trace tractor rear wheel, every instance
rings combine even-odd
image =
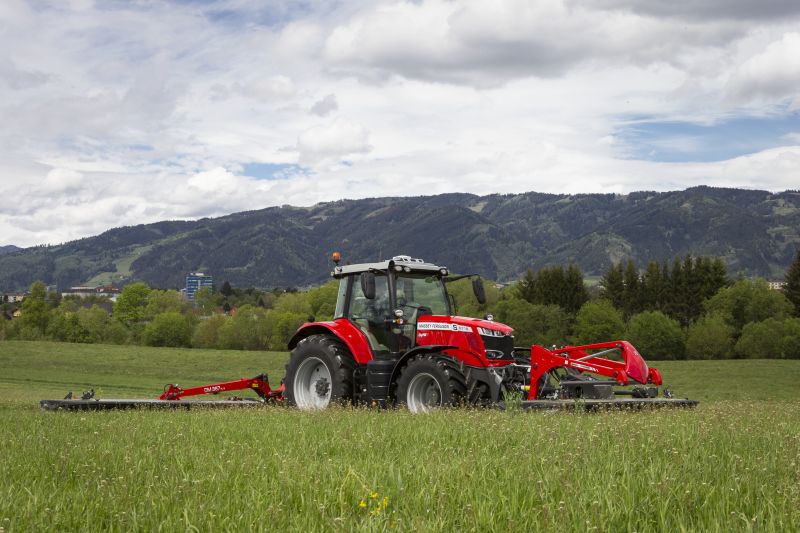
[[[458,363],[451,358],[438,354],[428,354],[415,357],[403,368],[397,383],[396,397],[399,403],[405,405],[412,413],[420,413],[447,406],[455,406],[463,401],[467,390],[465,377]]]
[[[324,409],[333,403],[350,404],[353,397],[353,374],[355,363],[347,348],[337,338],[327,335],[312,335],[300,341],[292,351],[285,373],[285,392],[288,403],[305,410]]]

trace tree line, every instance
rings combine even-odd
[[[47,294],[43,282],[35,282],[22,304],[20,318],[0,322],[0,339],[47,340],[87,343],[134,344],[154,346],[260,350],[285,350],[288,341],[300,325],[314,315],[323,320],[332,318],[337,290],[334,282],[306,291],[261,291],[257,289],[234,289],[228,285],[218,292],[205,288],[198,291],[195,304],[185,299],[179,291],[154,289],[141,282],[125,286],[113,306],[107,299],[94,297],[83,299],[72,296],[61,298],[54,294]]]
[[[536,271],[528,270],[515,284],[502,288],[490,283],[486,285],[487,303],[480,305],[474,299],[468,279],[452,283],[448,287],[457,305],[456,314],[479,317],[488,315],[515,328],[516,345],[574,345],[627,338],[648,359],[692,359],[746,357],[800,358],[800,250],[786,274],[785,291],[770,290],[766,281],[760,278],[731,280],[720,258],[686,256],[667,263],[650,262],[642,270],[631,260],[613,264],[601,278],[598,292],[587,289],[582,273],[575,265],[548,267]],[[47,293],[42,282],[35,282],[21,307],[21,316],[11,321],[0,320],[0,339],[47,340],[74,342],[255,350],[284,350],[295,330],[310,317],[325,321],[333,317],[338,283],[333,281],[307,291],[242,289],[224,283],[219,291],[203,288],[197,292],[194,303],[186,301],[178,291],[153,289],[141,282],[124,287],[114,305],[96,296],[87,300]]]
[[[515,328],[516,344],[575,345],[627,338],[647,359],[772,358],[800,358],[800,250],[785,276],[786,285],[783,291],[771,290],[765,280],[758,278],[731,280],[720,258],[686,256],[662,263],[650,262],[641,270],[632,259],[612,264],[602,277],[594,296],[586,287],[581,271],[574,265],[549,267],[525,273],[517,283],[506,289],[489,291],[486,305],[468,304],[465,314],[475,317],[487,313]]]

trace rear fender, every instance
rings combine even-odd
[[[310,336],[318,334],[333,335],[346,345],[355,360],[358,364],[365,364],[373,358],[372,354],[368,341],[361,331],[349,321],[345,319],[337,319],[339,320],[324,322],[312,322],[303,324],[297,331],[290,340],[288,344],[288,349],[292,350],[301,340]]]

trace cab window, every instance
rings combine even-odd
[[[397,306],[403,310],[404,314],[410,322],[415,322],[418,317],[426,314],[443,315],[449,314],[447,298],[441,279],[437,276],[411,275],[398,275],[397,280]]]
[[[375,298],[369,300],[364,296],[358,276],[353,277],[351,287],[351,299],[347,318],[356,324],[368,338],[373,351],[381,351],[388,350],[388,343],[386,322],[391,316],[389,293],[387,276],[382,274],[375,274]]]

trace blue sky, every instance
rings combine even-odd
[[[283,163],[247,163],[243,165],[243,175],[259,179],[266,180],[287,179],[291,176],[300,173],[304,171],[303,167],[295,164]]]
[[[800,2],[735,0],[495,0],[339,0],[335,1],[237,0],[110,2],[95,0],[5,0],[0,3],[0,122],[14,126],[0,129],[0,197],[0,244],[30,245],[60,242],[93,235],[115,226],[220,215],[278,205],[307,205],[335,199],[468,192],[478,194],[527,192],[573,193],[679,189],[699,185],[786,190],[800,185]]]
[[[736,117],[709,124],[701,124],[682,121],[666,121],[639,119],[620,125],[617,135],[622,139],[629,158],[661,162],[718,162],[763,151],[772,148],[796,145],[800,139],[797,135],[800,130],[800,112],[788,112],[776,117]]]

